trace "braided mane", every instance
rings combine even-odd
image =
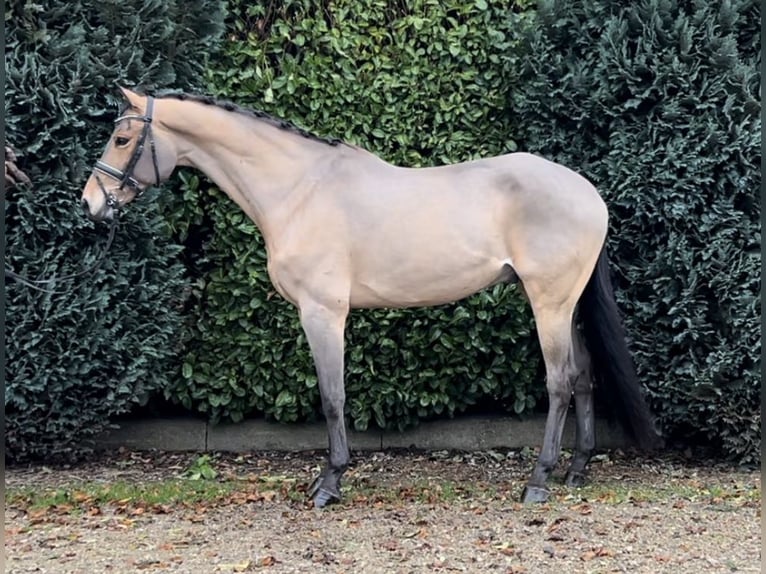
[[[171,92],[156,95],[157,98],[170,98],[182,101],[190,101],[220,108],[230,112],[242,114],[257,119],[267,122],[269,124],[284,130],[300,135],[305,138],[324,143],[332,146],[336,146],[344,142],[336,138],[327,138],[316,135],[287,121],[276,118],[261,110],[249,109],[240,106],[229,101],[219,100],[211,96],[198,95],[181,92]]]

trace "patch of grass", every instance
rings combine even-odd
[[[760,489],[745,485],[695,485],[674,482],[652,485],[609,481],[605,482],[594,482],[578,489],[552,484],[551,504],[562,503],[585,502],[614,505],[629,503],[700,502],[721,505],[737,506],[761,502]],[[475,501],[503,500],[512,503],[516,503],[524,485],[517,483],[495,484],[434,479],[421,479],[411,483],[385,486],[363,482],[359,483],[351,482],[344,485],[343,493],[345,501],[389,503],[414,502],[428,504],[436,504]]]
[[[65,488],[37,490],[31,487],[6,489],[5,506],[33,510],[70,507],[74,510],[83,506],[104,505],[163,505],[207,503],[216,501],[232,493],[236,487],[234,483],[226,482],[183,480],[174,479],[144,484],[123,482],[105,484],[101,483],[84,483]]]
[[[31,487],[5,489],[6,508],[15,508],[30,512],[54,510],[59,514],[77,514],[104,506],[118,509],[153,508],[165,512],[176,506],[215,505],[277,500],[292,504],[306,504],[305,485],[287,476],[251,476],[244,478],[193,480],[183,478],[144,483],[119,481],[112,483],[81,483],[62,488],[35,489]],[[617,481],[594,482],[584,487],[574,490],[560,485],[552,485],[551,505],[579,503],[614,505],[629,503],[708,503],[723,511],[760,503],[761,489],[752,484],[717,484],[709,485],[670,481],[650,485]],[[500,484],[429,478],[393,484],[377,484],[362,480],[347,480],[343,487],[343,505],[487,503],[492,500],[509,504],[517,503],[523,484],[510,482]],[[201,463],[195,467],[195,472],[205,466]]]

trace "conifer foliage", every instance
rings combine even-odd
[[[760,23],[758,3],[751,0],[712,2],[664,0],[571,2],[550,0],[541,4],[536,25],[529,30],[521,76],[514,79],[511,103],[522,148],[543,154],[586,174],[598,186],[611,210],[610,253],[615,264],[618,293],[640,372],[655,411],[669,436],[701,439],[743,461],[756,461],[760,443],[759,368],[760,346],[760,199]]]
[[[19,166],[33,183],[6,191],[6,264],[25,276],[50,278],[75,273],[93,264],[107,237],[107,228],[89,223],[78,206],[81,189],[103,146],[118,108],[116,84],[189,88],[199,84],[207,56],[213,52],[223,30],[223,7],[217,0],[81,0],[76,2],[47,1],[6,3],[6,130],[19,154]],[[173,371],[184,289],[183,268],[177,261],[178,248],[168,242],[167,226],[150,200],[135,205],[124,218],[107,258],[93,275],[46,285],[53,293],[38,292],[18,283],[6,283],[6,454],[12,460],[68,453],[82,440],[104,429],[112,416],[127,411],[163,384]]]
[[[77,272],[94,263],[108,231],[87,221],[77,205],[82,186],[112,127],[119,103],[116,84],[210,93],[270,112],[314,131],[363,145],[390,161],[409,166],[437,165],[519,150],[538,152],[587,176],[598,186],[611,212],[609,247],[618,297],[641,379],[666,436],[705,441],[743,462],[755,462],[760,445],[759,362],[760,168],[760,17],[755,0],[614,0],[517,2],[414,0],[410,2],[289,0],[265,3],[230,0],[224,51],[216,52],[225,24],[220,0],[54,0],[6,3],[6,127],[21,169],[33,182],[6,191],[7,265],[26,275],[45,278]],[[10,282],[6,286],[6,453],[15,460],[66,453],[160,389],[175,402],[216,419],[236,421],[255,413],[288,423],[320,416],[314,369],[293,308],[273,294],[265,269],[265,248],[256,227],[206,179],[182,172],[180,190],[130,204],[104,265],[89,277],[50,285],[57,293],[40,293]],[[368,310],[352,315],[347,341],[348,415],[354,426],[405,427],[423,419],[487,407],[520,413],[532,410],[544,395],[538,345],[528,307],[512,288],[500,286],[451,306],[409,311]]]

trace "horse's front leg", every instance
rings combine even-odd
[[[340,501],[340,480],[349,463],[349,451],[347,442],[344,415],[345,394],[344,383],[344,333],[345,323],[348,312],[348,305],[338,305],[333,308],[313,302],[303,302],[300,306],[300,319],[308,340],[315,364],[324,415],[326,419],[329,441],[329,457],[328,464],[314,481],[308,493],[317,508]]]

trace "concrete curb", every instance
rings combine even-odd
[[[256,420],[250,420],[235,424],[210,425],[204,421],[189,419],[147,419],[121,423],[119,428],[95,437],[95,449],[109,450],[125,447],[133,450],[249,452],[263,450],[292,452],[327,448],[326,428],[324,423],[287,425]],[[542,442],[545,420],[542,416],[521,420],[509,417],[491,417],[469,416],[453,419],[422,423],[419,427],[403,432],[372,430],[361,432],[349,431],[348,438],[351,450],[373,451],[394,448],[414,448],[426,450],[455,450],[476,451],[498,448],[538,447]],[[608,426],[604,420],[596,420],[596,447],[603,449],[625,447],[629,442],[619,428]],[[561,444],[566,448],[574,447],[574,416],[569,416]]]

